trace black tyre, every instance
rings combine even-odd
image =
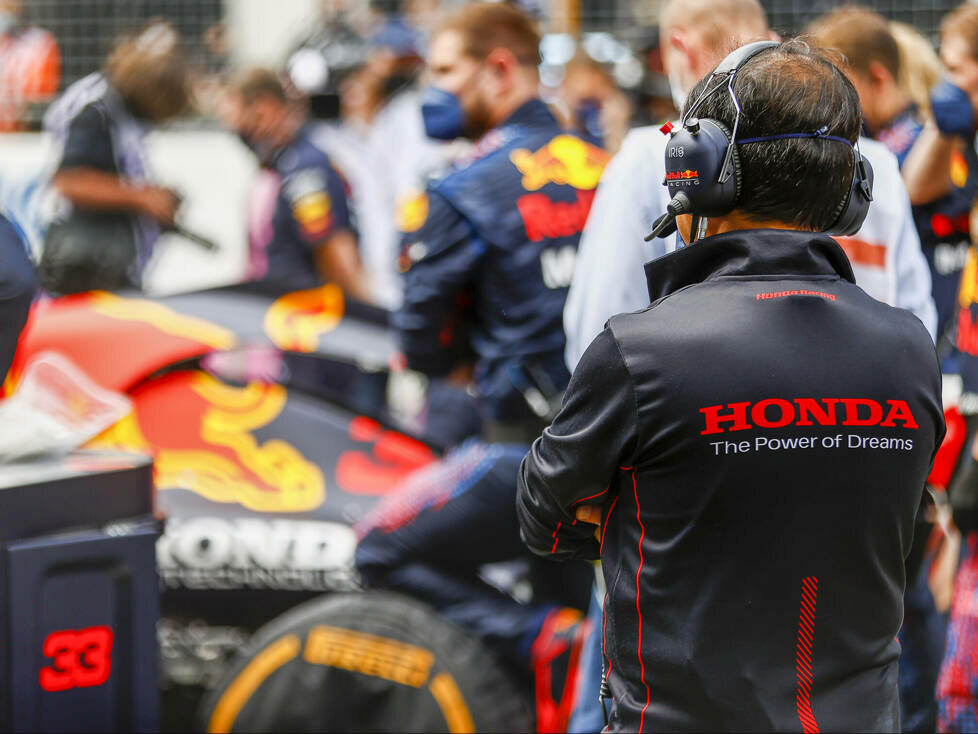
[[[202,729],[213,732],[303,731],[308,732],[392,732],[533,731],[532,717],[521,694],[483,645],[421,603],[389,592],[371,592],[326,596],[298,606],[262,627],[236,658],[221,684],[202,701]]]

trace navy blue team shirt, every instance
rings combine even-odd
[[[348,184],[331,162],[328,155],[311,141],[309,126],[303,126],[291,143],[276,152],[265,175],[271,177],[269,195],[274,195],[274,203],[265,207],[269,215],[252,222],[250,229],[250,277],[290,290],[312,288],[322,284],[315,262],[315,251],[331,237],[344,229],[356,233]]]

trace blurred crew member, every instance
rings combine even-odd
[[[25,246],[19,234],[10,221],[0,214],[0,384],[2,384],[13,360],[19,335],[25,324],[31,304],[37,289],[37,279]]]
[[[974,602],[978,589],[978,260],[974,243],[978,238],[976,219],[971,219],[972,246],[968,249],[957,298],[956,341],[958,366],[962,382],[959,407],[967,423],[968,435],[960,464],[949,487],[954,522],[965,536],[965,543],[954,591],[944,661],[938,682],[938,731],[978,731],[978,614]],[[955,158],[959,153],[973,166],[976,121],[975,113],[978,108],[978,6],[968,3],[949,13],[942,21],[940,54],[947,70],[947,78],[931,92],[934,124],[926,125],[907,163],[908,188],[912,172],[918,185],[933,196],[954,189],[956,173]]]
[[[414,34],[398,22],[388,21],[370,39],[372,51],[366,70],[370,86],[380,91],[383,103],[372,120],[367,138],[368,151],[374,169],[384,176],[383,211],[393,214],[386,231],[389,239],[373,255],[376,270],[380,271],[388,301],[395,310],[402,302],[402,278],[397,266],[401,238],[398,223],[399,213],[422,193],[429,178],[444,175],[452,159],[467,149],[466,141],[452,142],[430,138],[426,135],[421,112],[420,91],[415,82],[421,72],[420,51],[413,43],[417,40]]]
[[[485,421],[484,436],[495,444],[467,442],[426,475],[417,477],[383,503],[361,526],[356,566],[368,584],[398,589],[422,598],[483,639],[508,661],[532,668],[549,689],[552,662],[571,649],[580,613],[561,608],[562,601],[535,587],[533,604],[518,604],[479,579],[478,570],[485,563],[532,557],[520,543],[513,505],[517,468],[531,437],[545,425],[567,382],[561,314],[580,233],[606,157],[601,150],[562,130],[538,95],[539,33],[527,13],[502,3],[469,4],[447,19],[431,39],[427,73],[433,86],[424,93],[422,110],[428,135],[442,139],[465,137],[477,140],[472,156],[420,196],[403,216],[404,303],[394,319],[408,366],[437,379],[456,372],[469,338],[476,358],[475,385]],[[563,730],[574,685],[537,711],[539,730]],[[582,565],[579,579],[555,587],[584,606],[591,574]],[[553,568],[542,577],[555,586]]]
[[[120,262],[130,261],[122,279],[137,287],[161,229],[172,226],[181,200],[171,189],[152,185],[144,139],[153,127],[179,115],[188,104],[187,69],[176,32],[168,24],[154,23],[137,36],[120,44],[108,58],[104,71],[89,75],[70,86],[45,114],[44,126],[60,149],[60,159],[51,183],[61,198],[60,207],[48,229],[42,261],[65,241],[84,243],[81,247],[92,249],[96,258],[108,256],[98,248],[114,253],[120,239],[131,237],[131,251],[119,255]],[[108,232],[113,238],[112,248],[103,241]]]
[[[405,280],[405,302],[395,319],[408,365],[430,375],[445,375],[457,365],[451,345],[460,319],[471,323],[471,342],[477,358],[476,383],[489,426],[488,439],[525,441],[544,421],[549,408],[539,402],[558,398],[569,375],[561,357],[564,345],[560,314],[572,273],[579,236],[607,156],[600,149],[563,132],[537,94],[539,53],[521,12],[481,4],[457,15],[432,41],[428,63],[430,86],[423,99],[422,111],[428,135],[442,140],[462,136],[478,140],[470,159],[432,186],[402,221],[404,232],[401,264]],[[497,24],[496,32],[483,38],[476,27],[476,19]],[[460,312],[457,303],[467,292],[471,293],[471,313]]]
[[[617,152],[628,130],[632,110],[628,98],[619,88],[612,74],[581,49],[565,66],[564,75],[557,93],[568,115],[570,126],[589,141],[611,153]]]
[[[231,88],[226,113],[227,123],[256,155],[262,168],[262,179],[251,203],[249,232],[250,256],[247,277],[277,290],[299,290],[313,288],[325,281],[336,282],[349,297],[370,302],[369,283],[360,261],[347,183],[331,163],[328,155],[311,141],[306,109],[298,100],[289,98],[285,85],[275,72],[255,68],[241,76]]]
[[[578,263],[564,315],[568,364],[572,369],[592,339],[601,331],[608,316],[648,306],[648,296],[642,276],[642,264],[677,247],[674,234],[643,243],[654,221],[665,211],[668,200],[663,187],[657,185],[664,177],[663,153],[667,140],[656,126],[632,130],[605,172],[581,241]],[[849,256],[858,282],[871,296],[895,306],[906,308],[918,316],[932,334],[936,334],[936,317],[930,293],[929,274],[894,158],[882,145],[862,138],[859,147],[877,172],[876,193],[866,221],[857,236],[839,240]],[[725,51],[739,43],[773,37],[758,0],[670,0],[661,7],[660,27],[663,61],[677,105],[681,108],[690,87],[722,58]],[[610,241],[615,243],[614,257],[607,254]]]
[[[930,464],[943,434],[940,375],[932,339],[916,317],[873,299],[857,286],[844,251],[822,231],[852,231],[869,204],[855,147],[861,122],[857,94],[842,72],[803,43],[760,43],[738,50],[691,91],[685,111],[700,120],[686,135],[689,147],[672,138],[668,171],[682,173],[679,149],[699,172],[701,188],[687,197],[706,236],[699,240],[689,214],[679,217],[679,232],[690,245],[648,265],[649,309],[613,317],[585,353],[570,382],[560,414],[533,445],[521,468],[517,508],[524,537],[533,551],[553,559],[600,558],[609,593],[604,612],[611,731],[774,731],[801,730],[896,731],[899,725],[897,632],[903,615],[904,564]],[[720,153],[700,154],[717,140],[707,119],[736,131],[739,187],[725,186],[726,204],[719,203]]]
[[[978,158],[972,146],[963,144],[960,138],[949,138],[950,144],[940,151],[924,152],[933,147],[932,134],[927,132],[926,118],[905,87],[899,83],[903,66],[899,46],[884,18],[866,8],[846,7],[832,12],[817,20],[809,29],[819,44],[840,51],[846,58],[846,72],[859,93],[865,122],[870,133],[896,155],[904,174],[913,207],[914,220],[932,276],[932,291],[938,314],[938,332],[942,353],[948,348],[957,288],[969,243],[968,213],[978,189]],[[919,185],[919,165],[915,160],[921,153],[945,164],[946,169],[939,174],[931,168],[943,188],[939,191],[929,183],[923,187]]]
[[[58,91],[61,72],[61,60],[58,45],[51,33],[40,28],[21,25],[20,19],[21,0],[0,0],[0,132],[22,130],[39,121],[35,107],[49,101]]]
[[[396,19],[388,19],[368,38],[362,38],[343,25],[329,23],[300,45],[288,62],[290,80],[311,99],[313,117],[311,139],[326,151],[351,184],[356,211],[371,213],[358,220],[359,251],[371,283],[373,301],[392,310],[401,304],[402,283],[396,264],[400,238],[395,222],[398,198],[423,189],[427,173],[445,167],[445,145],[425,136],[414,81],[423,63],[414,42],[414,34]]]

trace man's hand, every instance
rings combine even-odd
[[[155,219],[164,227],[169,227],[174,225],[176,214],[181,202],[180,196],[170,189],[162,187],[149,186],[138,190],[136,197],[137,207],[139,211]]]
[[[588,505],[583,505],[576,508],[575,517],[578,521],[596,525],[594,533],[596,539],[600,542],[601,538],[602,508],[598,506]]]
[[[126,180],[115,174],[84,166],[58,171],[52,180],[54,187],[74,205],[85,209],[142,213],[159,221],[164,228],[172,226],[182,198],[174,191],[168,188],[148,185],[142,186]]]

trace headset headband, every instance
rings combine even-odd
[[[726,56],[718,65],[712,75],[721,75],[731,73],[735,73],[753,57],[765,50],[779,45],[779,43],[769,40],[749,43],[736,49]]]
[[[681,121],[684,122],[693,115],[703,101],[709,97],[727,82],[739,115],[740,110],[739,103],[732,91],[732,84],[737,72],[752,58],[765,50],[778,46],[778,42],[770,41],[759,41],[740,47],[724,58],[711,74],[707,85],[707,89],[702,92],[697,100],[684,112]],[[726,77],[718,83],[711,86],[710,83],[716,77]]]
[[[739,139],[734,142],[739,145],[772,141],[783,139],[820,139],[843,143],[851,148],[854,144],[847,139],[840,136],[826,135],[828,127],[824,126],[813,132],[809,133],[794,133],[780,134],[750,138]]]

